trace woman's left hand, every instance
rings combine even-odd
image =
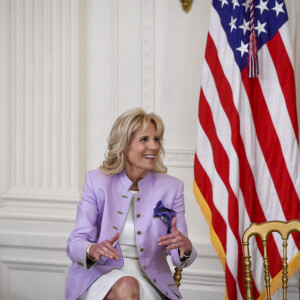
[[[159,246],[166,246],[166,249],[169,250],[178,248],[178,249],[180,253],[180,257],[182,260],[184,253],[191,252],[192,250],[192,244],[190,240],[179,231],[176,225],[176,217],[173,217],[171,225],[172,223],[171,233],[167,235],[161,237],[157,240]]]

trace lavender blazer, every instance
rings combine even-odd
[[[97,278],[115,268],[123,268],[123,258],[118,241],[114,245],[119,253],[121,258],[117,261],[103,257],[94,264],[86,258],[86,250],[91,243],[101,242],[114,236],[117,231],[122,232],[126,219],[131,199],[131,194],[128,190],[132,184],[124,171],[113,176],[105,175],[98,169],[86,173],[86,179],[83,191],[82,200],[77,209],[77,219],[75,228],[70,235],[67,244],[67,253],[72,261],[67,277],[66,300],[77,300],[90,286]],[[168,226],[161,219],[153,218],[154,209],[158,201],[162,200],[165,207],[175,210],[177,214],[177,227],[187,237],[187,228],[184,215],[183,181],[162,173],[150,172],[138,183],[139,191],[135,196],[134,210],[135,218],[135,231],[141,231],[141,234],[136,234],[136,239],[140,262],[146,274],[156,287],[170,299],[177,300],[182,297],[176,285],[166,259],[166,252],[171,255],[172,263],[176,266],[184,268],[190,265],[196,258],[196,250],[193,248],[190,258],[181,264],[177,249],[166,251],[164,247],[158,246],[157,239],[167,233]]]

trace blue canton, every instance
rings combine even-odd
[[[232,49],[237,63],[241,71],[247,66],[247,62],[249,46],[250,22],[250,0],[213,0],[213,5],[220,17],[222,26],[226,33],[228,42]],[[287,11],[284,0],[253,0],[254,10],[254,26],[256,34],[258,50],[274,36],[278,30],[288,19]]]

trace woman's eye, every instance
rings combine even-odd
[[[158,143],[159,143],[160,139],[159,141],[159,138],[154,138],[154,141]]]
[[[147,141],[147,137],[144,137],[139,140],[143,142]]]

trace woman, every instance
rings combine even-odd
[[[183,182],[175,178],[165,174],[167,170],[160,157],[164,150],[162,145],[164,130],[164,126],[160,118],[153,113],[147,114],[141,109],[133,109],[122,114],[116,121],[112,128],[108,142],[108,152],[101,168],[87,173],[81,202],[78,206],[76,226],[69,237],[67,245],[67,253],[73,262],[68,273],[66,300],[83,299],[87,300],[104,299],[180,299],[181,295],[175,283],[166,259],[167,254],[171,255],[172,263],[178,267],[187,267],[196,259],[196,252],[187,236],[187,230],[184,214]]]

